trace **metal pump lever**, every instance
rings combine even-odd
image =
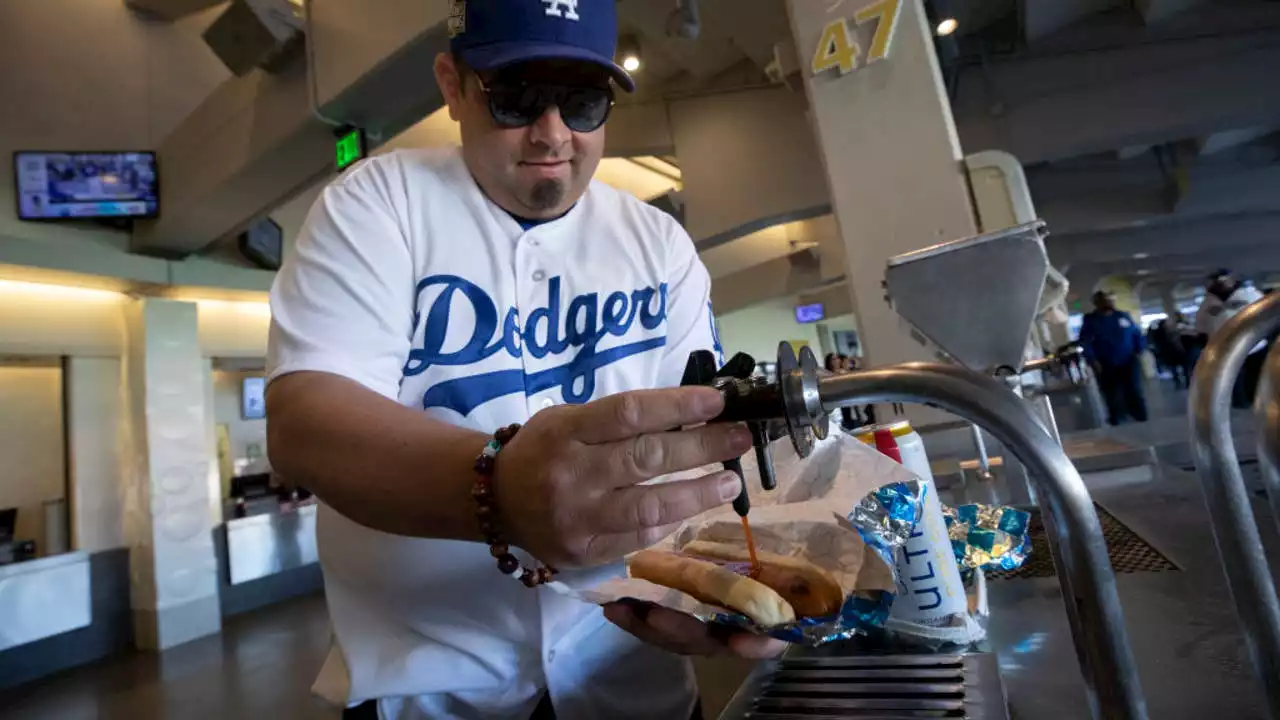
[[[750,376],[755,363],[751,357],[740,353],[731,360],[711,384],[725,396],[725,410],[711,422],[745,422],[752,433],[761,485],[766,490],[777,488],[769,443],[782,437],[789,436],[798,455],[804,458],[812,451],[815,441],[826,438],[828,430],[828,413],[822,406],[817,390],[818,383],[816,358],[808,347],[802,348],[798,358],[788,343],[781,343],[777,358],[777,380],[773,382]],[[686,367],[686,380],[691,371]]]
[[[751,377],[756,361],[749,355],[739,352],[717,371],[715,365],[715,357],[710,351],[698,350],[690,354],[681,382],[681,386],[696,385],[706,385],[718,389],[725,397],[727,408],[732,404],[746,398],[751,397],[756,388],[765,384]],[[769,492],[777,486],[768,444],[780,434],[770,434],[770,425],[777,425],[765,419],[746,422],[752,435],[760,476],[761,487]],[[741,484],[740,494],[733,502],[734,511],[741,517],[746,517],[750,509],[750,502],[744,473],[740,459],[736,458],[723,463],[724,468],[737,473]],[[723,414],[718,420],[726,421]]]
[[[1041,358],[1027,362],[1019,370],[1005,365],[995,368],[992,374],[997,377],[1013,377],[1035,371],[1050,371],[1057,370],[1078,371],[1084,360],[1083,350],[1078,344],[1070,343]],[[1076,373],[1072,373],[1072,382],[1079,385]]]

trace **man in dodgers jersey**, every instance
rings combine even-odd
[[[601,157],[614,84],[629,91],[633,81],[612,60],[616,35],[614,0],[476,0],[454,4],[452,51],[436,59],[434,74],[464,140],[460,151],[399,151],[362,162],[328,187],[317,201],[274,287],[268,396],[270,454],[275,469],[313,489],[321,500],[317,534],[335,640],[314,689],[357,718],[686,718],[699,712],[688,655],[728,653],[761,658],[779,651],[773,640],[717,632],[684,614],[633,602],[598,608],[543,587],[531,589],[499,571],[483,538],[472,493],[477,477],[472,465],[495,430],[512,422],[525,425],[498,455],[493,481],[498,524],[526,568],[542,563],[559,568],[555,580],[581,587],[624,572],[619,559],[666,536],[681,520],[732,500],[739,488],[737,477],[722,472],[678,482],[642,486],[649,479],[738,457],[752,444],[744,427],[699,425],[723,409],[717,391],[677,387],[690,351],[717,348],[706,273],[688,236],[669,215],[591,179]]]

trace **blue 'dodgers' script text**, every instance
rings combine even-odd
[[[575,296],[562,313],[560,277],[549,279],[547,304],[528,313],[522,326],[517,308],[508,308],[502,316],[490,295],[478,285],[455,275],[431,275],[417,285],[418,301],[430,290],[440,289],[427,311],[421,344],[411,349],[403,371],[406,377],[417,376],[433,366],[471,366],[503,351],[514,359],[526,352],[535,359],[572,354],[564,364],[527,374],[523,369],[505,369],[442,381],[425,390],[422,406],[450,408],[464,416],[485,402],[517,392],[531,394],[558,387],[567,403],[587,402],[595,392],[596,370],[621,360],[665,345],[665,335],[598,350],[599,343],[608,336],[624,337],[637,319],[644,330],[656,330],[666,322],[668,285],[608,293],[601,302],[600,292]],[[466,302],[474,314],[474,328],[460,349],[445,351],[451,312],[459,311],[453,302]],[[423,309],[416,309],[413,327],[418,327]]]

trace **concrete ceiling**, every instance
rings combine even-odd
[[[1028,175],[1038,210],[1050,222],[1050,253],[1082,282],[1111,272],[1146,277],[1189,272],[1196,263],[1233,264],[1223,256],[1235,251],[1262,269],[1272,266],[1264,238],[1280,238],[1280,161],[1275,154],[1280,118],[1280,93],[1274,92],[1273,68],[1280,67],[1280,3],[1250,0],[953,0],[960,24],[955,55],[944,59],[953,90],[953,110],[965,151],[1005,148],[1029,164]],[[620,31],[638,38],[644,63],[637,75],[640,91],[620,101],[654,108],[664,116],[672,103],[767,83],[763,68],[773,57],[775,43],[790,36],[783,0],[700,0],[701,36],[697,41],[668,37],[664,26],[676,0],[618,0]],[[720,241],[703,255],[717,281],[729,285],[753,267],[787,259],[798,252],[814,252],[811,242],[795,243],[795,229],[779,227]],[[631,163],[617,158],[601,171],[607,180],[625,188],[627,175],[637,178],[632,191],[645,198],[675,185],[671,178],[647,171],[636,175]],[[162,17],[211,5],[200,0],[127,0]],[[405,134],[403,142],[430,143],[450,140],[448,129],[424,121]],[[1133,265],[1135,254],[1172,258],[1165,264]],[[1105,247],[1126,248],[1128,254],[1088,254]],[[1208,242],[1219,250],[1196,254]],[[685,177],[715,177],[690,170]],[[830,271],[816,276],[829,283]]]
[[[674,0],[619,0],[618,9],[621,35],[635,35],[640,41],[643,65],[636,75],[641,85],[635,99],[644,100],[656,92],[692,91],[737,68],[755,67],[757,76],[763,78],[759,71],[772,60],[775,43],[789,33],[785,8],[781,0],[698,0],[702,31],[696,41],[668,35],[665,28],[668,16],[675,8]]]
[[[954,3],[960,24],[959,49],[948,68],[953,80],[953,107],[965,152],[1003,148],[1026,162],[1034,202],[1052,231],[1049,244],[1056,265],[1069,269],[1077,290],[1087,292],[1102,276],[1123,275],[1146,285],[1201,277],[1212,268],[1227,265],[1265,276],[1280,269],[1280,96],[1264,88],[1274,87],[1273,68],[1280,67],[1280,4],[1263,0],[994,0]],[[794,251],[786,232],[771,227],[725,243],[724,237],[702,255],[720,284],[761,283],[754,265],[776,267]],[[789,283],[798,277],[790,260]],[[727,288],[725,293],[737,299],[744,294]]]

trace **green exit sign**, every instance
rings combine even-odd
[[[364,132],[356,128],[342,132],[338,137],[335,146],[335,164],[337,172],[341,172],[354,163],[365,157],[366,147]]]

